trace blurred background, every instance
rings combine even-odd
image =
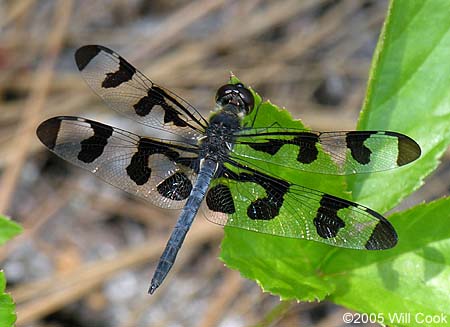
[[[238,272],[227,269],[218,258],[223,230],[201,218],[195,221],[176,263],[167,280],[154,296],[146,295],[150,278],[179,212],[159,209],[102,182],[89,173],[74,167],[53,155],[40,144],[34,133],[39,122],[54,115],[76,115],[135,130],[134,124],[106,107],[84,83],[74,63],[73,52],[84,44],[101,44],[116,50],[154,81],[172,90],[195,106],[207,117],[212,108],[216,89],[228,81],[230,70],[265,98],[290,111],[314,130],[350,130],[355,128],[365,91],[371,59],[388,5],[388,1],[325,0],[283,1],[253,0],[243,1],[129,0],[59,0],[0,1],[0,211],[24,225],[25,232],[0,249],[0,261],[8,280],[8,288],[17,304],[18,326],[241,326],[249,325],[276,326],[344,326],[341,315],[349,310],[329,303],[300,303],[280,302],[278,297],[265,293],[253,282],[241,278]],[[425,186],[401,204],[404,208],[448,194],[450,166],[448,153],[437,172],[427,180]]]

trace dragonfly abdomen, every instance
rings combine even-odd
[[[175,260],[179,250],[204,198],[207,190],[218,166],[217,162],[212,160],[206,159],[200,169],[197,180],[185,205],[180,215],[176,225],[169,239],[165,249],[159,260],[157,267],[152,279],[150,287],[148,292],[151,294],[158,288],[166,277],[172,266]]]

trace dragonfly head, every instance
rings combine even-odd
[[[220,108],[224,108],[226,105],[232,105],[227,107],[233,107],[237,110],[236,114],[241,115],[245,115],[249,114],[252,110],[254,106],[254,101],[253,94],[241,83],[236,84],[226,84],[219,88],[216,94],[216,103]]]

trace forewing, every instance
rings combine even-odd
[[[188,139],[196,140],[208,125],[198,111],[184,100],[168,90],[155,84],[118,54],[108,48],[97,45],[88,45],[80,48],[76,51],[75,57],[76,63],[83,77],[87,83],[109,106],[136,121],[150,127],[172,132]]]
[[[167,208],[181,208],[189,195],[198,170],[196,148],[177,142],[143,137],[94,121],[77,117],[55,117],[41,123],[37,130],[37,135],[43,144],[59,156],[68,161],[93,173],[105,181],[115,186],[145,199],[160,207]]]
[[[397,236],[392,226],[383,216],[364,206],[327,194],[278,179],[259,172],[240,167],[227,170],[222,177],[214,180],[206,195],[205,206],[205,213],[208,220],[220,224],[268,234],[286,237],[307,239],[321,242],[335,246],[358,249],[385,249],[393,247],[397,241]]]
[[[421,153],[419,145],[412,139],[405,135],[396,132],[380,131],[317,132],[293,129],[271,128],[264,129],[247,129],[240,132],[236,135],[236,144],[231,152],[234,160],[242,164],[252,163],[265,166],[276,165],[293,169],[316,173],[343,175],[374,172],[388,170],[405,165],[417,159]]]

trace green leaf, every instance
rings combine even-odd
[[[450,198],[444,198],[428,204],[423,204],[407,211],[392,215],[390,220],[399,232],[399,243],[395,248],[387,251],[368,254],[360,251],[339,251],[321,266],[324,280],[334,285],[334,292],[329,298],[334,302],[356,310],[369,313],[378,312],[383,313],[384,323],[388,325],[407,325],[389,319],[389,314],[406,312],[411,314],[411,321],[413,325],[417,314],[427,316],[444,314],[450,322],[450,230],[448,226],[450,219]]]
[[[10,295],[5,293],[6,280],[5,279],[4,273],[0,270],[0,326],[8,327],[9,326],[13,326],[16,319],[15,309],[15,305]]]
[[[230,267],[240,270],[241,274],[258,282],[262,288],[275,294],[279,294],[282,299],[292,299],[313,300],[322,299],[333,291],[333,286],[317,276],[317,268],[320,264],[321,260],[329,254],[334,252],[337,248],[316,242],[274,236],[226,226],[222,247],[221,259]],[[349,194],[345,190],[345,178],[338,176],[328,176],[323,179],[323,175],[298,172],[292,175],[292,170],[283,170],[276,166],[266,165],[265,171],[279,177],[309,188],[325,191],[334,195],[348,198]],[[260,104],[261,98],[255,93],[255,106],[260,108],[245,118],[244,123],[251,123],[255,127],[279,126],[303,129],[304,125],[298,120],[293,120],[289,112],[281,109],[267,101]],[[238,83],[239,81],[236,77],[232,77],[231,82]]]
[[[344,198],[350,198],[350,192],[346,192],[346,180],[340,176],[327,175],[326,178],[322,178],[326,175],[308,173],[297,170],[287,169],[280,169],[280,163],[274,162],[274,165],[266,164],[264,166],[265,172],[286,180],[309,188],[323,191]],[[244,125],[250,125],[255,128],[263,128],[276,126],[280,126],[284,128],[292,128],[306,130],[310,129],[304,125],[301,120],[294,120],[289,111],[282,109],[268,101],[263,102],[259,94],[252,90],[255,98],[255,110],[245,117],[243,121]],[[238,78],[233,75],[229,82],[235,84],[240,82]],[[253,163],[257,166],[261,166],[260,162],[249,159],[248,161]],[[331,166],[335,164],[328,157],[321,160],[328,160]],[[252,151],[248,147],[244,151]],[[239,149],[234,151],[239,153]],[[264,157],[264,154],[259,155]]]
[[[449,303],[449,276],[448,261],[450,231],[447,227],[449,216],[449,199],[444,199],[428,205],[423,205],[392,217],[392,221],[399,235],[399,245],[392,250],[373,252],[342,249],[315,242],[277,237],[225,227],[221,258],[229,267],[237,269],[246,277],[256,280],[264,290],[277,294],[283,299],[311,300],[327,298],[360,311],[388,313],[401,312],[418,312],[431,314],[448,313]],[[353,199],[378,211],[385,212],[421,185],[424,178],[436,168],[440,157],[450,142],[450,64],[447,59],[450,48],[450,21],[447,17],[450,7],[449,1],[403,1],[392,1],[373,62],[366,99],[358,128],[364,130],[390,130],[407,134],[418,142],[422,149],[422,157],[416,162],[395,170],[368,175],[364,174],[346,178],[298,173],[294,175],[278,168],[277,175],[292,182],[327,192],[340,197],[348,198],[347,189],[352,192]],[[268,126],[275,120],[281,126],[293,123],[287,114],[278,115],[279,109],[266,102],[263,117],[258,121],[259,127]],[[390,324],[399,323],[395,321],[384,321]]]
[[[439,163],[439,159],[450,144],[450,61],[448,60],[450,51],[450,20],[448,16],[450,9],[450,1],[444,0],[425,1],[421,0],[396,0],[391,3],[380,40],[373,61],[364,108],[359,121],[358,130],[391,130],[406,134],[418,142],[422,150],[422,157],[412,164],[387,172],[365,175],[348,176],[348,189],[353,192],[353,199],[381,212],[385,212],[395,206],[406,196],[421,186],[424,178],[434,170]],[[383,188],[383,197],[378,193]]]
[[[297,299],[308,300],[323,299],[328,295],[330,300],[356,310],[370,313],[379,312],[388,320],[390,313],[400,312],[421,313],[426,315],[445,314],[450,316],[450,235],[448,225],[450,218],[450,198],[445,198],[428,204],[424,204],[404,212],[393,215],[390,220],[399,232],[399,244],[393,249],[381,252],[371,252],[334,248],[318,243],[263,235],[258,233],[246,232],[244,236],[227,228],[222,248],[222,258],[231,268],[238,268],[245,277],[255,279],[264,290],[281,295],[281,299]],[[391,326],[396,321],[384,321]]]
[[[0,273],[0,326],[13,326],[16,319],[15,309],[15,305],[10,295],[5,293],[6,280],[4,274],[1,270]],[[4,216],[0,216],[0,244],[4,244],[5,242],[21,232],[22,231],[22,227]]]
[[[9,219],[6,217],[0,215],[0,245],[4,244],[7,241],[22,232],[22,227],[13,221]]]

